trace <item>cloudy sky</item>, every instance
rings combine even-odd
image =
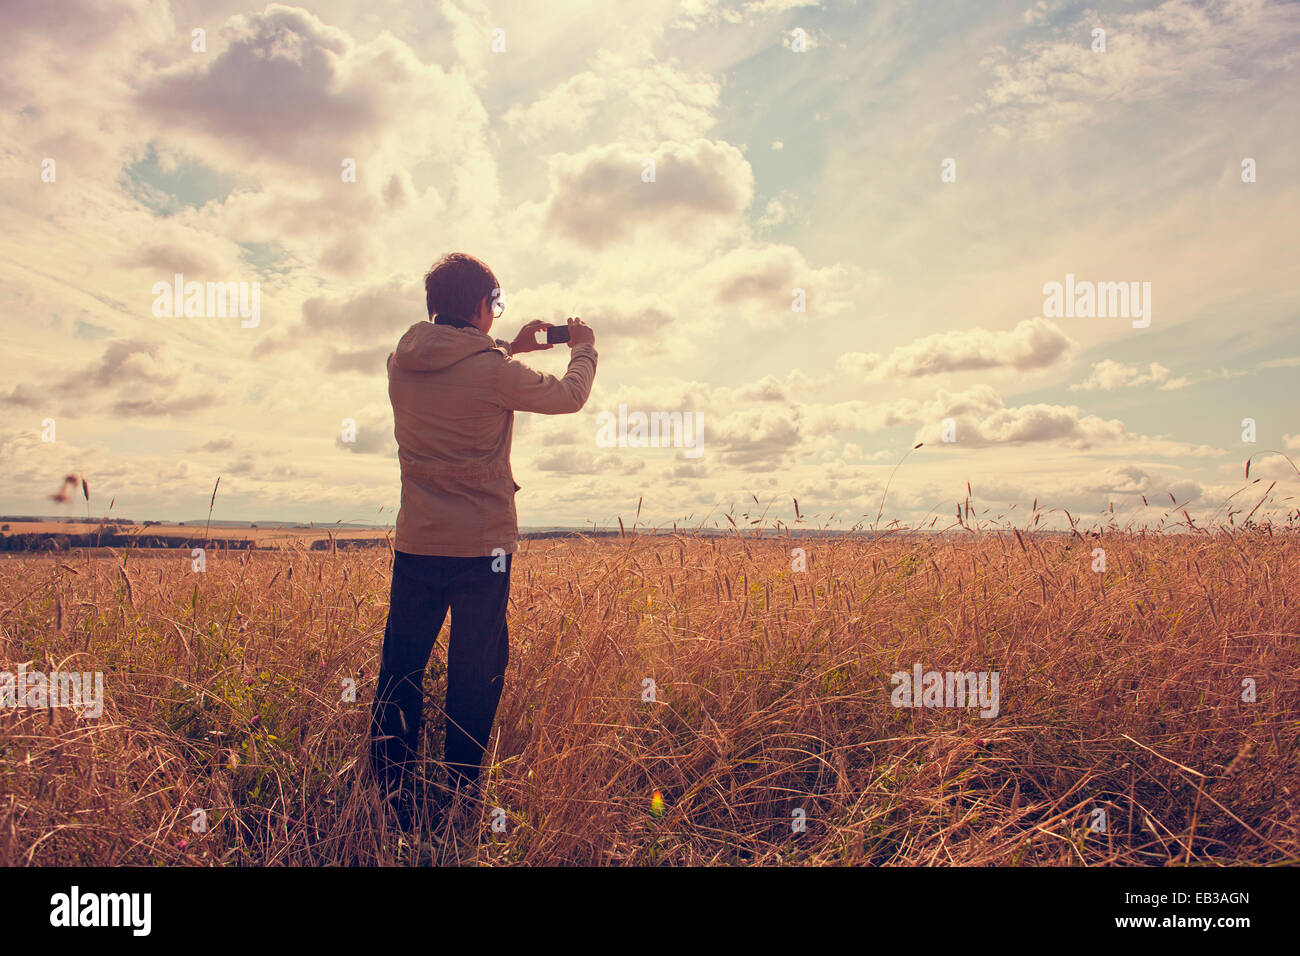
[[[883,520],[947,524],[969,481],[976,513],[1021,515],[1033,500],[1093,522],[1104,512],[1155,525],[1174,500],[1197,518],[1252,504],[1276,478],[1274,515],[1295,508],[1300,485],[1277,449],[1300,460],[1297,216],[1300,211],[1300,4],[1258,1],[1077,4],[1052,0],[971,3],[755,2],[314,2],[307,6],[199,0],[0,0],[0,209],[0,315],[0,513],[59,513],[49,496],[68,471],[87,476],[92,513],[163,519],[202,518],[219,474],[218,518],[392,521],[400,492],[383,362],[404,330],[425,317],[421,275],[443,252],[469,251],[491,264],[508,302],[493,334],[512,339],[523,320],[579,314],[596,330],[600,369],[588,408],[574,416],[517,415],[514,454],[521,525],[608,525],[642,507],[642,523],[723,524],[725,511],[792,521],[795,497],[808,527],[874,520],[894,465],[918,442],[890,485]],[[634,411],[699,413],[701,450],[602,446],[597,415]],[[155,283],[257,283],[258,319],[159,310]],[[1137,282],[1146,317],[1059,315],[1044,287]],[[525,356],[536,369],[562,374],[567,347]],[[342,440],[343,419],[356,421],[356,441]]]

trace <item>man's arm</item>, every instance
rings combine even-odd
[[[573,413],[581,409],[589,396],[596,372],[597,354],[593,344],[583,344],[573,346],[568,367],[562,379],[553,375],[540,373],[515,360],[508,360],[502,367],[498,381],[498,388],[502,403],[513,410],[555,414]]]

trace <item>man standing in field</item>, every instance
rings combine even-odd
[[[472,793],[477,787],[480,764],[499,702],[508,656],[507,606],[511,564],[518,534],[510,456],[514,411],[560,414],[580,411],[590,394],[597,363],[593,331],[578,318],[568,318],[570,360],[563,379],[538,373],[512,358],[520,353],[552,347],[536,343],[536,334],[548,326],[542,319],[526,323],[511,344],[487,335],[504,308],[497,278],[482,261],[460,252],[443,257],[424,277],[429,320],[415,323],[402,337],[387,364],[403,490],[397,523],[390,603],[372,719],[372,766],[403,827],[410,824],[423,704],[423,676],[435,641],[450,608],[445,753],[450,789]]]

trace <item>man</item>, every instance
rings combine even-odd
[[[423,677],[434,643],[449,609],[451,614],[447,675],[445,756],[451,789],[473,794],[503,686],[508,654],[507,607],[511,564],[518,534],[510,456],[514,411],[569,414],[583,408],[591,390],[597,363],[593,331],[579,318],[568,318],[570,360],[563,379],[538,373],[512,358],[520,353],[553,347],[536,343],[536,334],[548,325],[540,319],[526,323],[511,344],[487,335],[504,308],[496,275],[479,259],[460,253],[445,256],[424,276],[429,320],[415,323],[402,337],[387,364],[403,491],[397,523],[390,603],[372,719],[372,764],[385,794],[395,804],[400,824],[409,827],[423,704]]]

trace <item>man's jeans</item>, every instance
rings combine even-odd
[[[418,555],[395,551],[390,602],[375,700],[372,710],[372,762],[376,776],[387,794],[400,787],[408,791],[419,760],[419,737],[423,707],[423,679],[430,654],[449,608],[451,613],[447,679],[445,759],[450,773],[449,786],[466,792],[477,783],[481,761],[502,692],[508,656],[507,606],[512,555],[470,558]]]

